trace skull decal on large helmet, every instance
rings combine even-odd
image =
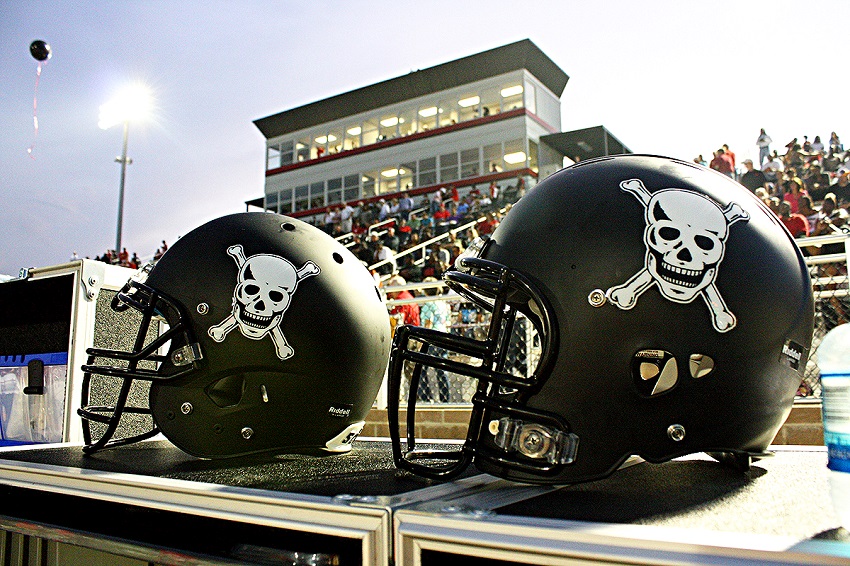
[[[646,266],[625,283],[608,290],[607,295],[615,305],[624,310],[633,309],[639,296],[655,283],[664,297],[677,303],[689,303],[700,293],[711,311],[713,327],[719,332],[730,331],[736,324],[736,318],[726,305],[715,285],[719,265],[723,258],[730,225],[738,221],[747,221],[749,216],[737,203],[731,203],[724,209],[704,195],[683,189],[664,189],[651,194],[638,178],[620,182],[621,189],[634,195],[645,207],[646,229],[644,233],[646,252]]]
[[[222,342],[230,331],[238,327],[243,336],[255,340],[259,340],[269,335],[274,343],[277,356],[280,360],[286,360],[294,354],[294,350],[287,342],[280,327],[283,315],[289,306],[291,297],[300,281],[304,278],[320,274],[320,269],[311,260],[297,270],[291,262],[279,256],[268,254],[256,254],[246,259],[241,244],[228,247],[227,252],[236,262],[239,268],[238,281],[233,294],[233,311],[225,320],[209,329],[208,334],[217,342]]]

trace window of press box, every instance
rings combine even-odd
[[[293,202],[291,189],[285,191],[281,191],[280,195],[279,206],[279,212],[285,214],[292,213],[292,202]]]
[[[327,181],[327,202],[329,205],[334,204],[339,204],[342,200],[342,178],[335,178]]]
[[[338,153],[342,150],[343,134],[341,129],[334,129],[328,133],[328,154],[334,154]]]
[[[418,182],[416,186],[429,186],[437,183],[436,157],[432,157],[419,160],[418,166]]]
[[[305,185],[295,187],[295,211],[301,211],[308,210],[310,202],[309,197],[309,187]]]
[[[338,138],[332,134],[323,133],[313,138],[313,147],[311,151],[311,158],[317,158],[328,154],[328,150],[329,146],[336,142]]]
[[[478,176],[480,172],[479,170],[480,164],[480,148],[474,148],[461,151],[460,155],[461,163],[461,178],[468,178]]]
[[[378,176],[378,172],[372,172],[368,173],[364,173],[362,180],[362,198],[369,198],[375,196],[376,192],[376,180]]]
[[[265,209],[277,209],[278,197],[278,192],[274,192],[265,195]]]
[[[399,118],[397,115],[383,115],[379,122],[379,141],[396,138],[398,134]]]
[[[401,164],[399,173],[400,189],[403,190],[408,190],[413,188],[416,176],[417,165],[415,161]]]
[[[321,207],[325,205],[324,180],[319,182],[311,183],[310,190],[311,208],[317,208]]]
[[[281,165],[288,165],[294,163],[294,143],[292,140],[280,142],[280,161]]]
[[[536,89],[534,84],[526,80],[524,90],[525,88],[525,97],[524,95],[525,107],[532,113],[537,114],[536,95]]]
[[[483,159],[484,165],[488,173],[497,173],[504,170],[504,164],[502,158],[503,155],[502,150],[502,144],[500,143],[485,146],[483,149]]]
[[[310,148],[308,140],[304,139],[299,141],[295,143],[295,148],[296,158],[298,162],[302,162],[308,160],[310,156]]]
[[[267,147],[267,170],[277,168],[281,166],[281,157],[279,147],[279,145],[271,145]]]
[[[529,150],[528,163],[528,167],[532,169],[535,173],[539,172],[538,163],[538,144],[530,139],[528,142]]]
[[[420,107],[417,113],[418,115],[419,131],[427,131],[435,129],[437,126],[437,121],[439,113],[439,108],[435,105],[430,104]]]
[[[380,184],[379,193],[383,194],[391,192],[396,192],[400,190],[400,177],[403,175],[410,176],[411,172],[410,170],[405,170],[402,166],[396,167],[395,166],[382,169],[380,175]]]
[[[443,183],[453,181],[459,179],[458,168],[458,153],[451,153],[449,154],[444,154],[440,156],[440,175],[439,182]]]
[[[352,202],[359,198],[359,175],[353,174],[354,175],[349,175],[344,178],[344,186],[343,199],[347,202]]]
[[[399,115],[399,131],[401,136],[407,136],[415,133],[419,130],[416,118],[416,113],[415,109],[409,109],[402,111]]]
[[[459,117],[461,122],[468,121],[479,117],[480,113],[480,107],[481,97],[476,93],[469,93],[458,100],[459,110]]]
[[[561,126],[560,107],[560,102],[558,98],[551,93],[541,88],[537,88],[537,110],[536,114],[547,123],[559,130]]]
[[[500,111],[500,96],[497,88],[490,90],[486,90],[481,93],[481,116],[484,117],[491,115],[498,114]]]
[[[501,102],[502,110],[507,111],[523,107],[523,96],[524,88],[522,84],[515,84],[511,85],[507,85],[499,91],[502,98]]]
[[[294,163],[295,149],[294,141],[290,140],[267,145],[267,170],[274,169]],[[302,160],[306,158],[306,153],[303,153],[304,156]]]
[[[503,158],[508,170],[521,168],[526,166],[527,159],[527,155],[525,151],[525,144],[523,139],[518,139],[504,143],[504,154]]]
[[[346,150],[354,149],[360,147],[362,128],[359,124],[351,124],[345,128],[345,131],[343,145],[343,149]]]
[[[459,119],[459,105],[455,99],[443,100],[439,102],[439,126],[442,127],[450,126],[458,123]]]
[[[371,119],[363,123],[362,130],[362,142],[364,146],[372,144],[377,142],[379,137],[379,128],[377,119]]]

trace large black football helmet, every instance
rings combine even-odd
[[[469,250],[444,277],[450,287],[491,314],[486,337],[469,337],[404,325],[396,333],[390,360],[389,419],[396,466],[429,478],[453,478],[473,462],[479,471],[518,481],[549,484],[576,483],[608,476],[633,454],[656,463],[691,453],[706,452],[743,468],[762,456],[788,415],[804,370],[812,338],[814,309],[810,276],[798,247],[775,215],[754,196],[729,178],[694,164],[662,157],[623,155],[582,162],[554,174],[534,187],[513,207],[489,239]],[[468,432],[459,451],[416,449],[416,386],[432,369],[464,376],[476,383]],[[537,349],[537,361],[518,369],[507,362],[518,342]],[[402,402],[401,388],[409,381],[406,404]]]
[[[385,305],[368,270],[347,249],[319,229],[295,219],[268,213],[241,213],[212,220],[182,237],[153,265],[141,270],[114,298],[111,306],[134,322],[130,345],[126,350],[98,348],[88,350],[80,409],[86,453],[134,442],[160,433],[190,455],[214,458],[269,451],[278,452],[317,449],[344,453],[362,428],[384,376],[390,347],[390,327]],[[131,391],[140,382],[150,383],[146,404],[130,404]],[[142,415],[150,425],[138,432],[138,425],[121,425]],[[104,391],[115,398],[103,403]]]

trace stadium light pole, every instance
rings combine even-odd
[[[151,106],[151,97],[148,89],[141,84],[133,84],[123,90],[111,100],[100,107],[99,128],[106,130],[118,124],[123,124],[123,147],[121,156],[114,158],[121,166],[115,251],[117,255],[121,253],[126,166],[133,162],[127,155],[129,126],[130,122],[140,120],[147,116]]]

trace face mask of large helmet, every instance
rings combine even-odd
[[[215,219],[180,238],[153,266],[132,279],[111,303],[120,318],[134,326],[124,350],[99,348],[89,350],[80,411],[87,452],[137,441],[160,433],[190,455],[214,458],[269,451],[279,452],[318,449],[343,453],[361,430],[384,376],[390,347],[390,331],[386,308],[367,269],[346,248],[316,228],[295,219],[267,213],[242,213]]]
[[[461,335],[405,326],[396,333],[390,362],[389,417],[396,466],[430,478],[453,478],[473,462],[479,471],[517,481],[558,484],[587,481],[608,476],[633,454],[656,463],[691,453],[707,452],[742,468],[762,456],[789,413],[807,361],[813,330],[813,299],[809,273],[795,243],[774,214],[745,189],[724,176],[693,164],[660,157],[627,155],[583,162],[554,174],[535,187],[512,208],[490,238],[467,252],[445,276],[449,286],[491,316],[483,335]],[[473,382],[472,413],[465,442],[457,451],[417,449],[415,433],[418,384],[437,371]],[[406,405],[401,404],[403,386],[407,386]]]

